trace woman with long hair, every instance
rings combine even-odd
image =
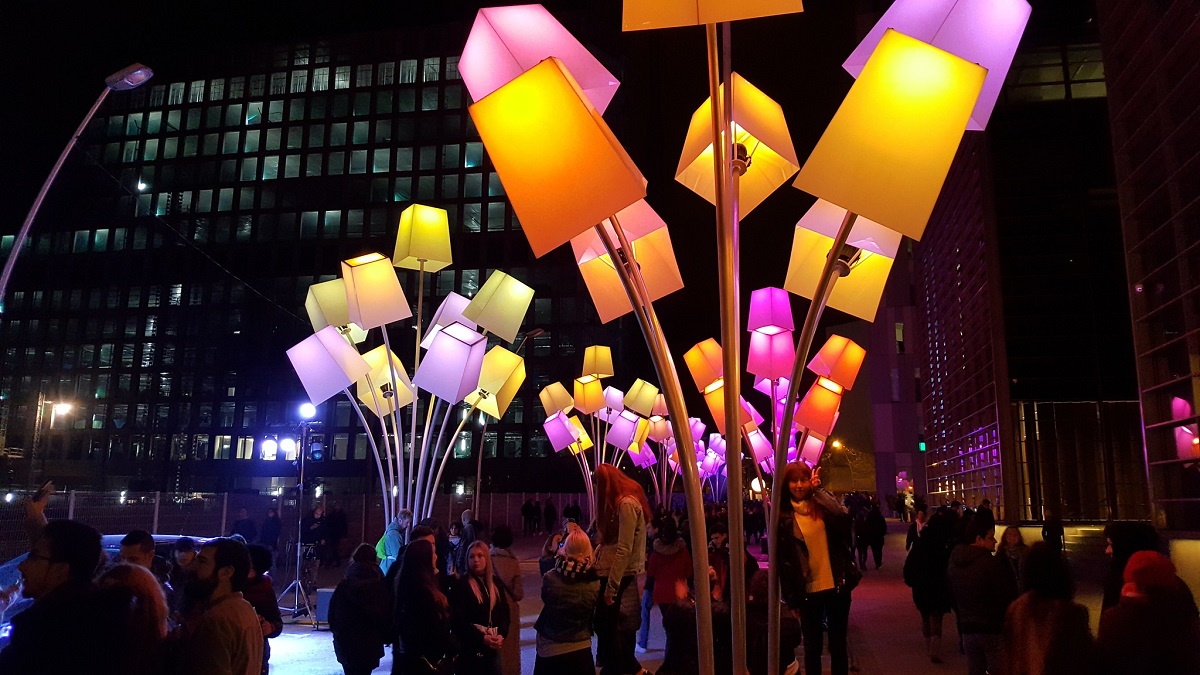
[[[124,625],[128,627],[128,633],[122,636],[129,648],[113,652],[120,653],[127,662],[121,672],[139,675],[159,672],[163,666],[163,647],[168,628],[168,610],[165,596],[160,584],[150,571],[142,567],[126,563],[118,563],[104,571],[97,580],[105,603],[123,610]]]
[[[953,526],[946,511],[938,511],[928,519],[914,543],[904,564],[904,580],[912,589],[913,602],[921,617],[921,627],[927,656],[933,664],[942,664],[941,649],[944,616],[952,609],[946,573],[952,546],[950,542]]]
[[[642,673],[643,669],[635,656],[636,634],[641,622],[640,592],[637,586],[637,576],[644,571],[646,552],[646,517],[651,512],[643,487],[613,465],[601,464],[595,469],[595,490],[597,505],[596,527],[600,546],[597,552],[596,571],[601,580],[601,594],[596,615],[596,632],[599,640],[597,656],[601,666],[601,675],[628,675]]]
[[[453,629],[460,645],[460,653],[455,671],[456,675],[501,675],[500,652],[508,635],[510,621],[504,584],[496,579],[488,545],[481,540],[475,540],[466,550],[464,569],[450,591]]]
[[[506,675],[521,675],[521,655],[519,634],[520,618],[520,610],[519,603],[524,597],[523,579],[518,560],[511,550],[514,538],[511,528],[506,525],[497,525],[493,530],[490,554],[496,577],[500,579],[508,596],[510,638],[504,641],[500,655],[502,672]]]
[[[1022,562],[1030,548],[1025,544],[1020,527],[1011,525],[1006,527],[1000,540],[997,556],[1003,556],[1009,564],[1015,578],[1020,586],[1022,578]]]
[[[543,608],[535,624],[537,635],[534,675],[575,675],[595,672],[592,650],[592,623],[599,594],[600,582],[592,568],[593,547],[587,535],[575,524],[571,522],[566,538],[557,553],[555,566],[543,575],[541,590]]]
[[[1096,672],[1094,641],[1090,632],[1087,608],[1073,601],[1074,589],[1066,560],[1043,542],[1036,542],[1029,549],[1026,559],[1021,595],[1007,608],[1004,629],[1004,670],[1010,675],[1088,673]]]
[[[423,538],[410,542],[396,585],[397,617],[400,653],[394,655],[393,674],[448,674],[453,660],[450,605],[437,580],[437,558],[432,544]]]

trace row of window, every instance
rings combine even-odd
[[[271,95],[297,94],[333,90],[350,89],[352,84],[356,88],[435,82],[441,79],[460,80],[457,56],[445,57],[430,57],[419,61],[412,59],[354,66],[321,66],[313,68],[297,68],[265,74],[198,80],[151,86],[149,96],[149,107],[195,103]]]

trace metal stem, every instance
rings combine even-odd
[[[433,496],[436,492],[436,487],[440,482],[447,460],[451,453],[451,447],[447,447],[435,477],[428,487],[429,498],[424,502],[427,504],[424,517],[430,517],[433,500]],[[471,407],[468,412],[463,418],[452,437],[456,439],[467,421],[477,408],[478,400]],[[437,449],[435,446],[435,459]]]
[[[416,452],[416,441],[418,390],[414,383],[413,388],[413,401],[412,406],[407,481],[402,492],[406,495],[407,507],[413,510],[415,515],[416,511],[414,502],[416,486],[416,476],[414,476]],[[420,363],[420,344],[422,340],[422,325],[425,266],[425,261],[420,259],[418,275],[418,301],[416,319],[416,336],[414,349],[413,380]],[[401,463],[404,455],[401,454]]]

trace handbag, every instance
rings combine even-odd
[[[450,656],[446,656],[438,660],[436,664],[432,663],[425,657],[420,657],[420,661],[426,668],[426,675],[454,675],[455,659]]]

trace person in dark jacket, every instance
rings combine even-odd
[[[944,615],[950,611],[951,605],[946,575],[951,549],[949,544],[952,525],[946,512],[939,511],[932,516],[924,526],[919,537],[914,542],[904,566],[904,580],[912,589],[913,602],[921,616],[921,626],[928,658],[935,664],[942,664],[941,653],[942,630]]]
[[[558,526],[559,522],[558,517],[558,512],[552,500],[548,499],[545,502],[543,509],[543,521],[545,525],[546,531],[551,531]]]
[[[283,624],[277,598],[269,574],[272,564],[273,555],[265,546],[254,545],[247,547],[251,563],[249,577],[243,592],[244,599],[252,605],[258,615],[264,639],[262,667],[262,675],[266,675],[269,671],[270,646],[269,639],[277,637],[282,633]]]
[[[278,514],[277,509],[271,508],[267,510],[258,539],[258,543],[266,547],[274,553],[278,548],[278,541],[283,529],[283,524]]]
[[[470,545],[466,553],[466,566],[449,591],[453,630],[459,643],[460,651],[455,671],[457,675],[500,675],[500,650],[508,636],[510,625],[507,594],[501,581],[496,579],[488,545],[480,539]]]
[[[1005,621],[1004,648],[1006,675],[1067,675],[1096,672],[1095,647],[1090,631],[1087,607],[1073,602],[1074,590],[1067,564],[1062,556],[1050,550],[1044,542],[1036,542],[1025,557],[1025,568],[1022,586],[1023,593],[1008,608]]]
[[[328,618],[336,656],[346,675],[367,675],[378,666],[384,652],[383,645],[387,641],[390,624],[390,594],[385,585],[384,575],[378,564],[374,549],[368,544],[363,543],[356,548],[343,580],[339,582],[330,601]]]
[[[873,505],[866,518],[867,534],[867,542],[872,552],[874,567],[877,571],[881,567],[883,558],[883,548],[887,532],[887,525],[886,520],[882,514],[878,505]]]
[[[438,672],[450,672],[436,670],[444,661],[453,662],[456,647],[451,634],[450,605],[437,580],[437,557],[432,544],[423,539],[411,541],[406,551],[397,582],[396,602],[399,651],[394,653],[393,675]]]
[[[534,675],[572,675],[595,672],[592,648],[592,621],[599,595],[600,581],[592,569],[593,547],[587,535],[576,526],[571,530],[558,554],[555,567],[543,575],[541,594],[543,608],[534,626],[537,633]]]
[[[710,528],[708,552],[710,565],[709,578],[711,585],[712,600],[720,602],[729,602],[731,598],[731,574],[732,567],[730,558],[732,553],[728,545],[729,541],[727,524],[722,521],[715,521]],[[744,568],[746,582],[747,586],[749,581],[758,570],[758,562],[750,553],[743,548]],[[668,593],[672,592],[668,586]]]
[[[233,523],[230,531],[230,535],[239,535],[248,543],[256,541],[259,533],[256,523],[250,516],[247,509],[243,507],[238,510],[237,518]]]
[[[996,546],[995,525],[984,517],[974,517],[964,535],[971,543],[962,543],[953,548],[947,573],[953,607],[956,613],[963,645],[967,658],[969,675],[981,675],[1001,672],[1003,652],[1003,635],[1005,615],[1008,607],[1017,596],[1016,581],[1007,562],[993,555]]]
[[[1100,651],[1099,658],[1102,675],[1115,675],[1125,673],[1200,673],[1200,622],[1194,597],[1186,584],[1177,576],[1175,566],[1166,556],[1154,551],[1139,551],[1130,557],[1123,574],[1125,582],[1118,604],[1104,611],[1100,620],[1097,644]]]
[[[1104,582],[1102,605],[1102,611],[1118,604],[1124,584],[1124,571],[1127,563],[1132,555],[1140,551],[1156,551],[1159,546],[1159,536],[1153,526],[1148,523],[1132,522],[1112,522],[1105,527],[1106,545],[1106,553],[1110,558],[1110,567]]]
[[[1062,521],[1054,510],[1050,508],[1044,508],[1044,520],[1041,533],[1043,539],[1051,549],[1061,553],[1064,546],[1064,527]]]
[[[845,509],[828,493],[821,489],[818,471],[796,461],[785,468],[784,481],[788,488],[787,498],[782,499],[778,511],[778,538],[781,554],[779,575],[784,600],[792,611],[799,613],[805,646],[805,675],[818,675],[821,671],[822,646],[824,639],[824,623],[828,627],[832,675],[847,675],[849,668],[847,637],[851,592],[861,578],[852,553],[852,522]]]
[[[755,573],[747,590],[747,656],[750,675],[768,675],[769,632],[768,575],[767,570],[761,570]],[[782,656],[779,663],[780,671],[773,675],[782,675],[793,662],[796,649],[801,644],[801,628],[798,620],[787,612],[781,618],[781,628],[777,650]]]

